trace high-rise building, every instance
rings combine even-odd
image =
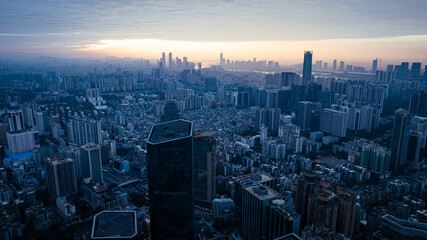
[[[333,62],[333,70],[336,70],[337,68],[337,59],[334,59]]]
[[[69,140],[77,145],[81,145],[89,143],[102,144],[102,134],[101,123],[100,121],[83,119],[71,119],[68,124],[68,128]]]
[[[169,53],[168,66],[169,70],[174,70],[174,65],[173,61],[172,52]]]
[[[244,108],[249,107],[249,103],[250,99],[249,94],[248,92],[241,92],[239,91],[237,95],[237,107],[242,108]]]
[[[344,71],[344,66],[345,62],[344,61],[340,61],[339,69],[340,71]]]
[[[30,151],[38,147],[40,147],[40,143],[38,131],[36,130],[31,130],[29,131],[24,131],[11,133],[7,132],[7,139],[9,151],[12,153],[19,153],[23,152]]]
[[[324,109],[321,111],[320,118],[320,130],[326,133],[327,133],[340,137],[345,137],[346,135],[347,121],[347,113],[341,111],[330,109]]]
[[[194,209],[194,193],[193,140],[193,123],[182,120],[173,121],[154,125],[149,136],[147,143],[147,159],[150,211],[151,239],[193,239]]]
[[[223,57],[223,53],[220,53],[220,65],[222,68],[225,64],[225,59]]]
[[[276,199],[267,205],[266,227],[266,239],[275,239],[285,235],[293,233],[299,235],[300,229],[300,215],[292,210],[287,208],[283,199]]]
[[[414,115],[426,115],[427,113],[427,92],[425,91],[421,91],[421,92],[411,95],[409,107],[409,112]]]
[[[216,180],[215,182],[216,174],[216,137],[217,133],[213,132],[202,132],[204,133],[196,132],[194,138],[194,181],[195,187],[194,191],[196,204],[203,204],[202,202],[210,201],[214,198],[216,190]]]
[[[162,52],[162,57],[160,62],[161,64],[161,69],[166,69],[166,59],[165,52]]]
[[[409,76],[409,63],[407,62],[402,62],[398,69],[398,73],[397,75],[399,79],[407,79]]]
[[[414,170],[422,169],[427,157],[427,117],[414,116],[412,119],[411,127],[408,144],[407,161],[407,168]]]
[[[45,159],[45,163],[47,179],[47,184],[49,193],[55,198],[62,197],[60,196],[65,196],[77,193],[78,189],[77,184],[77,178],[76,173],[75,164],[74,160],[70,158],[66,158],[61,160],[54,157],[50,157]]]
[[[262,125],[263,125],[267,126],[269,131],[272,132],[277,132],[279,127],[280,120],[280,116],[281,114],[280,109],[276,108],[264,108],[262,109],[258,109],[256,112],[256,129],[260,129]]]
[[[37,129],[38,129],[40,134],[44,134],[50,131],[49,119],[47,111],[44,111],[40,112],[36,112],[36,121]]]
[[[308,200],[307,225],[315,224],[315,223],[324,225],[331,228],[335,231],[337,229],[338,207],[337,199],[336,198],[336,194],[327,190],[323,189],[318,192],[310,194]]]
[[[326,70],[328,69],[328,64],[326,61],[323,65],[323,69]]]
[[[373,61],[371,73],[376,73],[377,71],[378,63],[378,59],[377,59],[373,60]]]
[[[391,151],[390,170],[395,173],[399,173],[404,172],[407,155],[408,146],[409,140],[409,136],[411,125],[411,117],[408,111],[401,108],[397,110],[396,109],[395,114],[393,128],[391,146]]]
[[[91,178],[93,182],[98,183],[103,183],[102,161],[101,156],[101,146],[93,143],[89,143],[82,146],[80,152],[80,165],[79,163],[81,173],[79,175],[83,178]]]
[[[298,110],[297,114],[298,124],[302,130],[305,130],[310,128],[311,118],[312,106],[312,102],[306,101],[300,101],[298,105]]]
[[[411,66],[410,78],[415,79],[419,79],[421,75],[421,63],[419,62],[413,62]]]
[[[296,190],[295,195],[295,211],[300,214],[301,218],[301,229],[303,229],[308,223],[309,196],[320,188],[319,182],[319,178],[315,174],[309,173],[305,173],[298,178]]]
[[[305,51],[304,54],[303,72],[302,83],[301,85],[306,85],[311,81],[312,75],[312,56],[313,52],[311,51]]]
[[[280,194],[273,190],[269,185],[274,182],[274,178],[268,175],[260,173],[262,174],[258,174],[248,175],[239,177],[236,181],[237,186],[236,187],[235,199],[236,209],[236,226],[240,234],[243,239],[265,239],[266,235],[267,204],[280,197]]]
[[[16,132],[20,131],[25,130],[23,113],[22,110],[8,110],[7,114],[8,116],[8,120],[9,132]]]
[[[163,122],[166,122],[179,119],[179,111],[177,106],[175,102],[173,101],[168,101],[165,106],[164,108],[164,112],[161,118],[162,123]]]
[[[374,171],[377,172],[385,173],[389,171],[390,159],[390,151],[383,147],[372,144],[366,144],[362,147],[361,166],[366,167],[368,167]]]

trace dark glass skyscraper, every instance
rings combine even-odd
[[[305,51],[304,53],[304,57],[303,72],[302,85],[306,85],[311,81],[312,71],[312,51]]]
[[[391,147],[391,157],[390,166],[391,164],[390,170],[396,173],[400,173],[404,171],[405,164],[406,160],[408,147],[411,124],[411,119],[410,115],[408,111],[400,108],[395,113],[393,129]]]
[[[194,205],[193,154],[193,123],[182,120],[176,120],[155,125],[152,129],[147,142],[147,160],[150,209],[151,239],[193,239]]]
[[[212,200],[215,194],[216,158],[216,144],[215,140],[216,132],[206,132],[202,133],[196,133],[194,137],[194,163],[195,185],[195,194],[196,204],[203,204],[203,202],[210,201]]]
[[[175,102],[171,101],[168,101],[165,106],[164,110],[164,114],[162,116],[161,121],[164,122],[175,120],[179,119],[179,111],[177,106]]]

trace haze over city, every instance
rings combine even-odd
[[[366,64],[372,59],[378,57],[385,62],[394,64],[400,61],[424,61],[427,52],[426,1],[421,0],[401,1],[366,1],[239,1],[96,1],[81,2],[67,1],[7,1],[0,2],[0,59],[18,59],[41,56],[64,57],[103,57],[108,56],[157,59],[160,52],[173,52],[178,55],[187,56],[197,61],[213,63],[221,51],[233,60],[258,58],[263,59],[272,59],[284,64],[296,64],[301,62],[300,54],[305,50],[311,50],[315,52],[314,58],[331,61],[335,58]]]

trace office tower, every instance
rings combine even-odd
[[[412,118],[411,128],[408,143],[407,161],[407,165],[409,169],[417,170],[423,167],[425,161],[427,157],[427,118],[425,117],[416,116]]]
[[[337,68],[337,59],[334,59],[333,62],[333,70],[336,70]]]
[[[256,129],[260,129],[262,125],[263,125],[267,126],[269,131],[272,132],[276,133],[278,130],[279,125],[280,121],[280,116],[281,114],[280,109],[276,108],[265,108],[261,109],[257,109],[256,114]]]
[[[20,131],[25,130],[23,113],[22,110],[9,110],[7,111],[8,119],[9,132],[16,132]]]
[[[193,146],[193,123],[182,120],[173,121],[159,124],[153,126],[147,142],[147,161],[150,209],[151,239],[193,239],[194,205]]]
[[[280,197],[280,194],[275,191],[270,187],[274,185],[275,181],[273,177],[263,173],[256,174],[252,174],[238,177],[236,180],[236,190],[234,199],[236,206],[235,215],[236,213],[236,227],[238,231],[244,239],[264,239],[266,235],[266,224],[267,204]]]
[[[321,70],[322,66],[322,61],[320,60],[316,60],[315,67],[316,70]]]
[[[181,59],[177,57],[176,56],[175,66],[175,70],[180,71],[181,69]]]
[[[341,111],[330,109],[324,109],[321,111],[320,118],[320,130],[326,133],[327,133],[340,137],[345,137],[346,135],[347,121],[347,113]]]
[[[50,128],[49,121],[48,113],[45,111],[41,111],[43,112],[36,112],[36,121],[37,129],[38,129],[40,134],[44,134],[48,132],[50,132]]]
[[[202,63],[198,63],[198,70],[201,70],[202,68]]]
[[[413,115],[426,115],[427,113],[427,92],[425,91],[421,91],[421,92],[411,95],[409,107],[409,112]]]
[[[409,76],[409,63],[407,62],[402,62],[398,69],[398,78],[401,79],[407,79]]]
[[[378,59],[377,59],[373,60],[373,61],[371,73],[376,73],[377,71],[378,63]]]
[[[286,202],[282,199],[276,199],[267,205],[266,228],[266,239],[274,239],[293,233],[299,235],[300,229],[300,215],[292,210],[286,207]]]
[[[415,79],[419,79],[421,74],[421,63],[419,62],[413,62],[411,66],[410,78]]]
[[[390,151],[383,147],[372,144],[364,144],[362,148],[361,164],[360,165],[364,167],[367,167],[371,169],[376,172],[385,173],[389,171],[390,159],[390,155],[391,155]]]
[[[7,139],[9,151],[12,153],[19,153],[33,150],[35,148],[40,147],[40,143],[38,131],[34,131],[33,130],[29,131],[24,131],[11,133],[7,132]]]
[[[69,140],[74,143],[78,145],[82,145],[88,143],[102,144],[102,136],[101,123],[100,121],[84,119],[70,119],[68,126],[68,132]]]
[[[409,140],[409,136],[411,124],[411,117],[408,111],[404,109],[400,108],[400,109],[396,110],[394,119],[392,136],[391,147],[391,151],[390,170],[394,173],[401,173],[404,171],[407,154]]]
[[[290,102],[291,90],[289,89],[282,89],[278,91],[278,102],[279,106],[278,106],[281,110],[283,112],[287,111],[290,107]]]
[[[346,66],[346,71],[350,72],[353,71],[353,65],[349,64]]]
[[[314,82],[310,82],[307,87],[307,91],[306,100],[309,101],[313,102],[313,103],[318,101],[318,95],[322,90],[322,85]]]
[[[300,229],[303,229],[308,223],[308,213],[309,201],[309,197],[312,193],[316,192],[320,189],[319,180],[315,174],[311,173],[304,173],[297,179],[297,185],[295,195],[295,210],[301,217],[301,225]]]
[[[290,72],[282,72],[281,74],[281,78],[280,87],[289,87],[293,85],[291,84],[297,83],[297,80],[296,73]]]
[[[164,108],[164,112],[161,118],[161,122],[166,122],[179,119],[179,111],[177,106],[175,102],[173,101],[168,101],[165,106]]]
[[[311,118],[312,106],[312,102],[306,101],[302,101],[298,103],[298,110],[297,114],[298,124],[302,130],[305,130],[310,128]]]
[[[307,92],[306,90],[306,86],[292,85],[290,95],[290,109],[295,113],[297,112],[298,108],[298,103],[301,101],[305,101]]]
[[[160,62],[161,64],[161,69],[164,69],[162,70],[166,69],[166,59],[165,52],[162,52],[162,57]]]
[[[174,70],[174,66],[173,61],[172,52],[170,52],[169,55],[168,69],[170,70]]]
[[[326,61],[323,66],[323,69],[326,70],[328,69],[328,63]]]
[[[303,71],[302,84],[300,85],[306,85],[311,81],[312,75],[312,51],[306,51],[305,50],[304,55]]]
[[[247,92],[238,92],[237,97],[237,107],[242,108],[250,107],[249,106],[249,93]]]
[[[200,204],[204,207],[203,202],[210,202],[214,198],[216,190],[216,184],[215,180],[216,176],[216,132],[205,132],[201,133],[195,133],[194,140],[194,179],[195,189],[194,189],[196,205]]]
[[[225,59],[223,57],[223,53],[220,53],[220,65],[222,68],[225,64]]]
[[[75,163],[73,159],[69,158],[64,159],[60,160],[55,157],[50,157],[45,160],[46,173],[47,177],[47,184],[50,195],[56,198],[73,194],[77,193],[78,189],[77,184],[77,178],[76,174]]]
[[[83,178],[91,178],[92,181],[96,183],[103,183],[102,161],[101,158],[101,146],[93,143],[89,143],[82,146],[80,152],[80,169],[81,173],[79,175]]]
[[[344,61],[340,61],[339,71],[340,69],[340,71],[344,71],[344,64],[345,62]]]
[[[267,101],[266,106],[270,108],[277,108],[278,106],[278,91],[270,90],[268,90],[267,93]]]
[[[184,69],[189,69],[189,66],[187,57],[183,57],[183,61]]]

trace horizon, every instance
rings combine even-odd
[[[260,3],[249,1],[226,1],[193,3],[186,1],[142,1],[128,1],[117,3],[113,1],[92,1],[88,3],[62,2],[55,4],[49,1],[33,2],[3,1],[0,5],[0,59],[13,60],[23,60],[40,56],[46,56],[66,58],[100,58],[109,56],[151,59],[159,59],[162,52],[172,52],[181,58],[185,56],[197,62],[218,62],[219,53],[223,52],[225,58],[233,60],[261,59],[277,61],[286,65],[298,64],[302,62],[302,56],[305,49],[314,51],[313,59],[331,62],[334,59],[369,64],[375,57],[386,63],[396,64],[403,61],[414,62],[427,62],[427,30],[423,24],[427,19],[423,9],[427,9],[427,2],[419,0],[407,1],[403,3],[396,1],[378,1],[374,3],[366,0],[345,2],[323,1],[294,2],[290,1],[272,1]]]

